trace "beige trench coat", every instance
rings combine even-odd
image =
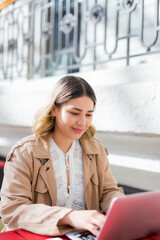
[[[50,155],[49,142],[51,136],[48,136],[46,139],[38,138],[33,135],[20,140],[11,150],[8,154],[4,170],[4,177],[1,192],[1,214],[6,230],[21,228],[36,233],[44,235],[62,235],[72,229],[67,226],[60,226],[56,223],[72,210],[64,207],[60,207],[56,206],[57,191],[54,170]],[[85,195],[87,209],[95,209],[99,211],[105,211],[109,206],[111,199],[115,196],[123,194],[123,190],[117,187],[117,184],[111,173],[107,156],[106,151],[102,144],[95,138],[91,140],[81,138],[80,142],[83,150],[83,167],[84,173]]]

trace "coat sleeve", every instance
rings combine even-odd
[[[38,234],[47,235],[51,236],[62,235],[72,229],[66,226],[58,226],[58,221],[62,218],[67,214],[73,210],[71,209],[54,206],[48,206],[44,204],[37,204],[33,203],[33,197],[31,185],[32,185],[33,171],[33,156],[32,151],[25,150],[21,151],[21,148],[15,148],[9,155],[6,161],[4,169],[4,177],[2,186],[1,191],[1,215],[6,229],[14,229],[21,228]]]
[[[98,157],[98,162],[97,160],[99,174],[98,172],[100,183],[100,206],[102,211],[104,212],[108,209],[111,202],[114,197],[117,197],[124,196],[124,192],[123,189],[117,186],[117,182],[113,176],[109,165],[108,157],[108,152],[101,144],[100,149],[101,147],[101,153]]]

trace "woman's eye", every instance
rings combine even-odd
[[[78,115],[78,113],[72,112],[70,113],[73,115]]]
[[[79,113],[73,112],[70,113],[73,115],[79,115]],[[92,114],[86,114],[86,117],[92,117]]]

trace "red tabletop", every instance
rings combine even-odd
[[[5,164],[5,162],[0,160],[0,169],[3,169]]]
[[[156,235],[154,235],[150,237],[142,238],[139,240],[160,240],[160,234]]]
[[[55,237],[45,236],[44,236],[32,233],[21,229],[16,229],[18,230],[9,231],[0,233],[0,239],[7,240],[25,240],[23,239],[28,240],[44,240],[52,238],[53,238]],[[153,235],[153,236],[140,239],[138,240],[160,240],[160,234],[158,235]],[[68,240],[68,238],[64,237],[59,237],[62,238],[64,240]]]
[[[139,239],[142,240],[160,240],[160,234],[156,235],[154,235],[150,237]]]

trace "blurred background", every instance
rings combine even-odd
[[[3,177],[3,170],[6,156],[13,144],[19,139],[32,133],[32,127],[36,110],[42,106],[55,83],[66,74],[73,74],[82,77],[88,81],[96,92],[98,101],[94,117],[94,124],[97,130],[96,137],[100,139],[109,151],[109,160],[112,171],[119,185],[123,186],[127,194],[144,191],[153,191],[160,190],[160,39],[159,35],[160,27],[160,18],[159,14],[160,6],[159,0],[58,0],[9,0],[0,2],[0,188]]]

